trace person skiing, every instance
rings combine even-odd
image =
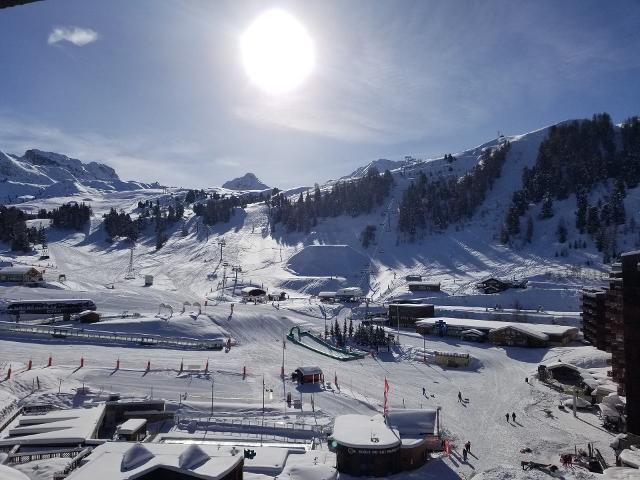
[[[462,395],[460,391],[458,393],[458,400],[460,404],[462,401]]]
[[[426,396],[426,388],[424,387],[422,388],[423,394],[423,396]]]
[[[528,381],[528,377],[525,377],[525,383],[530,383]]]
[[[466,463],[467,459],[467,456],[468,454],[466,449],[463,449],[463,453],[462,451],[463,457],[463,459]]]
[[[468,440],[465,444],[465,450],[470,453],[471,442],[469,441]]]
[[[512,420],[515,424],[516,419],[516,415],[515,412],[512,412]]]
[[[509,422],[509,413],[506,413],[505,417],[506,417],[507,422]]]

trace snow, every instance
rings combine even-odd
[[[134,433],[138,431],[147,424],[146,419],[138,419],[132,418],[125,421],[125,422],[118,426],[116,433],[118,434],[129,435]]]
[[[188,446],[145,443],[146,444],[135,444],[120,442],[108,442],[96,448],[88,458],[89,462],[66,477],[70,480],[82,480],[89,478],[96,480],[124,480],[140,476],[159,468],[165,468],[175,471],[187,471],[198,478],[214,480],[224,477],[242,461],[242,455],[232,455],[228,449],[223,452],[219,451],[213,453],[213,449],[192,445]]]
[[[294,273],[304,276],[360,276],[362,268],[365,268],[368,262],[366,257],[348,245],[309,245],[289,258],[287,264],[287,268]]]
[[[17,470],[8,466],[0,464],[0,478],[3,480],[29,480],[29,477]]]
[[[575,331],[577,334],[577,329],[573,327],[558,325],[537,324],[483,320],[464,319],[447,317],[435,317],[431,318],[421,319],[416,322],[416,326],[424,326],[433,327],[437,321],[444,321],[449,326],[461,327],[469,329],[484,330],[490,329],[491,330],[509,327],[517,328],[530,333],[546,335],[562,335]]]
[[[57,445],[80,444],[92,437],[102,420],[105,408],[103,404],[88,408],[82,408],[62,410],[56,410],[37,415],[20,415],[0,434],[0,446],[13,445]]]
[[[252,173],[247,173],[241,177],[236,178],[223,183],[222,187],[231,190],[250,191],[254,190],[261,191],[270,189],[270,187],[265,184],[260,180]]]
[[[605,470],[602,476],[602,480],[640,480],[640,470],[634,468],[620,467],[612,467]]]
[[[635,468],[640,470],[640,452],[636,450],[628,449],[624,449],[619,455],[619,460],[626,466]]]
[[[379,414],[371,416],[351,414],[336,416],[333,433],[330,437],[340,445],[353,448],[385,449],[400,445],[400,439],[392,429],[388,427],[383,416]]]

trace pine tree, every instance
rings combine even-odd
[[[587,219],[586,230],[588,234],[595,235],[599,231],[600,227],[600,220],[599,211],[597,206],[589,207],[587,214]]]
[[[531,243],[533,235],[534,227],[533,221],[531,216],[529,215],[527,219],[527,224],[525,236],[525,239],[527,243]]]
[[[581,232],[579,233],[584,233],[585,227],[586,227],[588,206],[586,194],[581,192],[576,194],[577,207],[576,214],[576,228]]]
[[[542,209],[541,207],[540,217],[541,219],[545,219],[553,217],[554,214],[553,209],[553,201],[550,195],[548,194],[543,198]]]
[[[566,226],[563,218],[560,218],[557,228],[556,233],[559,242],[564,244],[567,240],[567,234],[568,234]]]
[[[353,324],[352,318],[351,320],[350,318],[349,325],[348,334],[349,338],[352,338],[354,333]]]

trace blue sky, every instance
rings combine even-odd
[[[271,186],[292,187],[337,178],[376,158],[429,157],[470,148],[495,137],[498,130],[506,134],[524,133],[568,118],[581,118],[606,110],[617,123],[640,111],[640,2],[636,1],[382,1],[337,1],[319,0],[267,2],[160,0],[50,0],[0,11],[0,150],[19,154],[32,147],[55,151],[86,160],[102,161],[114,167],[123,179],[156,180],[169,185],[204,187],[218,184],[251,170]],[[251,85],[243,69],[239,52],[239,37],[257,16],[272,8],[283,8],[304,24],[316,47],[316,69],[298,89],[280,97],[271,97]]]

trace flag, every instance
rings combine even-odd
[[[386,415],[388,411],[388,399],[389,385],[387,380],[385,376],[384,385],[384,405],[383,409],[384,415]]]

